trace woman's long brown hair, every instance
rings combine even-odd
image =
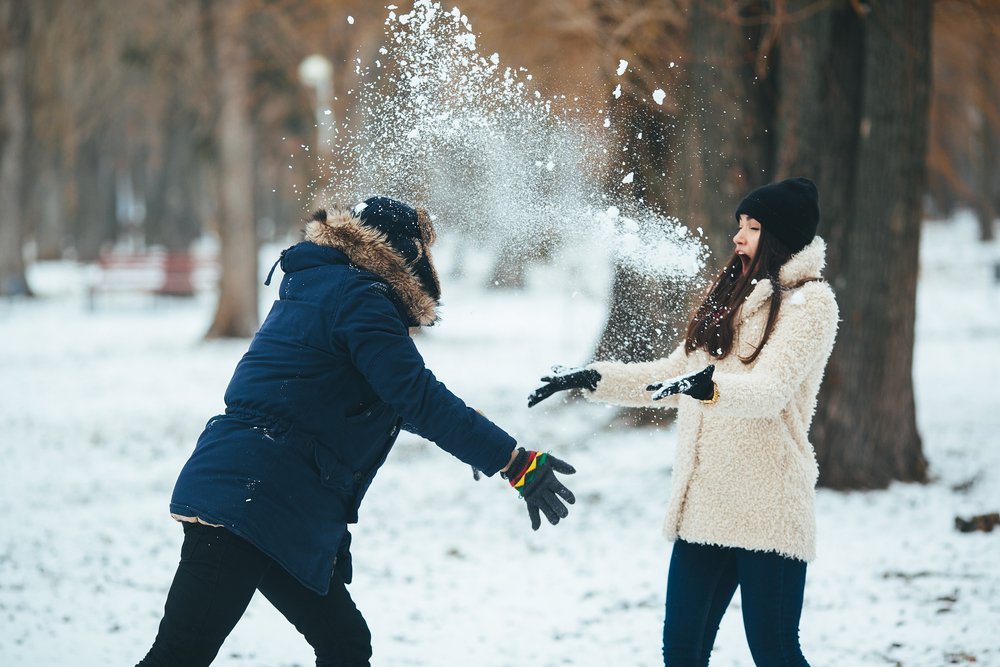
[[[765,279],[771,280],[770,308],[763,335],[754,352],[748,358],[740,357],[742,362],[748,364],[755,360],[771,335],[781,304],[782,290],[778,280],[779,271],[792,254],[787,246],[770,233],[762,225],[757,251],[744,273],[740,257],[734,252],[701,303],[696,309],[688,325],[685,348],[688,355],[700,348],[704,348],[710,356],[721,360],[733,351],[735,332],[734,320],[741,306],[759,281]]]

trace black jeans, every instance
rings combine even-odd
[[[755,664],[764,667],[809,667],[799,647],[798,628],[803,600],[806,570],[805,562],[781,556],[775,553],[689,543],[678,539],[674,545],[669,568],[663,641],[664,662],[669,667],[703,667],[707,665],[719,625],[737,586],[740,587],[745,632]]]
[[[197,667],[211,664],[222,644],[245,611],[255,591],[259,590],[296,628],[314,649],[317,666],[368,667],[371,654],[371,635],[364,619],[352,600],[340,575],[334,575],[327,595],[322,596],[304,587],[274,561],[251,544],[227,530],[185,522],[180,562],[166,599],[165,610],[154,644],[138,667]]]

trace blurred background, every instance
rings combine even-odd
[[[587,168],[610,192],[670,216],[702,235],[718,266],[729,253],[733,207],[749,189],[786,176],[807,175],[820,185],[829,277],[839,296],[843,321],[813,430],[824,485],[836,488],[882,488],[893,480],[926,481],[928,472],[916,421],[912,375],[918,253],[923,220],[972,212],[982,242],[994,240],[1000,198],[1000,62],[993,53],[1000,34],[1000,3],[993,0],[505,0],[463,0],[460,9],[473,23],[481,54],[499,53],[505,66],[532,73],[526,82],[545,99],[570,99],[577,112],[597,118],[615,114],[614,137]],[[364,156],[337,143],[358,123],[365,66],[377,60],[387,37],[385,17],[410,11],[414,3],[385,4],[362,0],[0,0],[0,294],[13,300],[33,298],[30,266],[66,260],[95,268],[90,300],[112,290],[145,290],[180,298],[211,289],[218,297],[206,337],[249,337],[259,324],[257,249],[263,244],[293,242],[311,208],[357,192],[338,188],[337,174],[357,173]],[[593,356],[634,361],[660,356],[670,349],[686,310],[663,301],[672,284],[622,265],[615,268],[606,322]],[[518,289],[517,271],[489,281],[499,288]],[[545,242],[522,254],[529,261],[546,262]],[[656,419],[632,413],[632,424]]]

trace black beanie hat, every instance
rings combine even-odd
[[[367,199],[355,209],[355,213],[365,226],[376,229],[386,235],[389,242],[408,262],[412,262],[419,257],[420,252],[414,241],[421,240],[417,211],[406,203],[386,197],[376,196]]]
[[[771,234],[778,238],[795,254],[804,248],[814,239],[820,218],[818,199],[818,191],[815,184],[807,178],[797,177],[769,184],[754,190],[741,201],[735,212],[737,221],[742,213],[756,220]]]
[[[417,209],[401,201],[382,196],[374,196],[367,199],[355,208],[354,213],[365,226],[375,229],[385,234],[389,243],[404,259],[407,264],[412,268],[430,296],[436,300],[440,299],[440,285],[428,253],[428,248],[433,244],[436,236],[427,211]]]

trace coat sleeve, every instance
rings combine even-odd
[[[441,383],[425,365],[396,307],[386,294],[385,286],[378,283],[364,283],[346,289],[333,321],[333,344],[344,347],[355,367],[380,398],[395,409],[411,429],[463,461],[491,476],[507,465],[516,442],[510,435],[468,406]]]
[[[649,362],[632,363],[612,362],[595,362],[587,366],[601,373],[601,378],[594,392],[584,392],[589,400],[631,407],[647,407],[670,408],[677,407],[678,396],[667,397],[659,401],[652,401],[652,393],[645,388],[653,383],[674,377],[683,373],[687,365],[687,357],[682,344],[667,357]]]
[[[750,371],[745,373],[715,373],[713,378],[719,390],[718,402],[704,407],[721,415],[748,418],[777,416],[791,401],[795,393],[801,390],[804,381],[818,365],[825,365],[832,350],[838,323],[838,309],[832,290],[824,284],[802,286],[801,291],[782,304],[780,314],[771,335]]]

